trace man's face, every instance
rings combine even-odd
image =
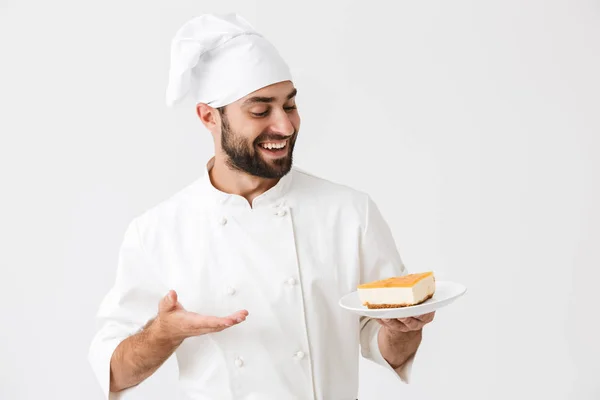
[[[280,178],[289,172],[292,166],[293,150],[300,124],[300,119],[295,102],[296,91],[291,82],[287,81],[263,88],[227,106],[221,115],[222,119],[220,144],[222,151],[226,154],[228,166],[255,176],[271,179]]]

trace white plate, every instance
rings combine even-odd
[[[339,305],[343,308],[359,315],[376,318],[403,318],[421,315],[437,310],[451,303],[466,292],[466,287],[457,283],[445,281],[436,281],[436,290],[432,298],[418,305],[398,308],[376,309],[369,309],[361,303],[357,291],[348,294],[340,299]]]

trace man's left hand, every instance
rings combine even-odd
[[[433,321],[435,312],[429,313],[413,317],[394,319],[377,319],[377,322],[387,329],[391,333],[404,333],[414,331],[418,331],[422,329],[425,325]]]

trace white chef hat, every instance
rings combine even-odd
[[[206,14],[192,19],[183,25],[176,33],[171,45],[171,62],[166,96],[167,105],[172,106],[190,94],[197,103],[205,103],[215,108],[227,105],[265,86],[292,79],[290,69],[272,44],[252,27],[246,20],[234,13],[228,14]]]

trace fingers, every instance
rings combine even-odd
[[[177,293],[173,290],[171,290],[167,295],[171,305],[175,306],[177,304],[178,298]]]
[[[230,316],[232,318],[237,322],[239,323],[244,321],[249,314],[247,310],[241,310],[235,313]]]
[[[226,317],[206,316],[190,312],[186,313],[186,325],[188,329],[195,332],[195,334],[201,334],[220,331],[227,328],[238,324],[244,321],[248,315],[247,310],[241,310]]]
[[[381,325],[389,329],[390,331],[395,332],[407,332],[411,330],[403,323],[396,319],[381,319],[380,321],[379,319]]]
[[[422,329],[425,324],[421,321],[415,318],[411,317],[410,318],[406,318],[400,319],[398,321],[403,324],[407,327],[409,331],[413,331]]]
[[[177,295],[175,291],[174,290],[170,290],[161,300],[159,304],[159,312],[167,312],[173,310],[177,304]]]
[[[433,321],[434,320],[435,312],[430,312],[432,313],[429,313],[414,317],[415,318],[422,322],[427,323],[429,323]]]
[[[244,321],[248,315],[248,312],[245,310],[241,310],[229,316],[223,318],[219,318],[221,323],[227,327],[229,327],[240,323]]]
[[[421,330],[427,324],[433,321],[436,312],[432,312],[414,317],[405,318],[393,319],[377,319],[378,323],[393,332],[407,332]]]
[[[161,323],[162,330],[166,332],[168,337],[183,338],[221,331],[244,321],[248,315],[248,310],[240,310],[228,316],[222,317],[202,315],[194,312],[186,311],[184,307],[179,303],[177,294],[174,290],[170,290],[159,302],[159,319]]]
[[[416,318],[410,317],[411,318],[391,319],[383,319],[377,320],[381,325],[387,327],[390,331],[395,332],[404,332],[402,333],[413,331],[421,330],[426,323]]]

